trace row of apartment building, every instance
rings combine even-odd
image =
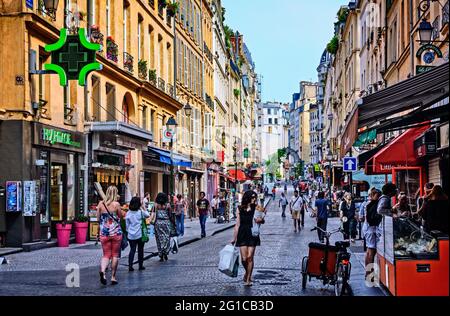
[[[346,156],[359,157],[358,167],[364,175],[380,175],[395,182],[406,192],[418,191],[425,180],[441,184],[448,190],[448,112],[449,2],[442,0],[426,1],[410,0],[354,0],[339,9],[334,27],[334,35],[323,54],[318,69],[317,105],[320,113],[318,128],[320,142],[316,145],[320,150],[314,162],[322,162],[324,179],[332,176],[332,185],[341,187],[349,184],[349,178],[342,173],[342,159]],[[331,163],[333,168],[330,173],[326,167]],[[423,151],[420,143],[430,149]],[[413,170],[420,170],[412,177]],[[400,150],[395,150],[394,146],[400,146]],[[429,39],[425,34],[429,29]]]
[[[149,192],[153,199],[160,191],[184,194],[194,203],[202,190],[210,197],[219,190],[229,190],[233,180],[228,169],[245,168],[244,162],[251,164],[259,161],[259,143],[251,141],[256,125],[256,104],[260,100],[254,62],[241,34],[226,31],[221,0],[178,0],[174,2],[159,0],[62,0],[54,12],[47,9],[41,0],[6,0],[0,8],[0,33],[4,44],[0,52],[0,75],[2,79],[0,96],[0,187],[17,189],[33,180],[36,199],[31,208],[20,203],[0,202],[0,233],[8,246],[19,246],[55,235],[55,224],[68,221],[95,208],[98,198],[93,184],[98,184],[105,190],[111,184],[119,188],[122,203],[129,201],[133,195]],[[87,28],[90,41],[103,45],[96,58],[104,68],[88,76],[85,87],[79,86],[71,80],[66,88],[59,86],[57,76],[40,72],[51,59],[44,46],[58,41],[60,29],[69,27],[73,16],[77,16],[77,28]],[[176,120],[177,128],[172,145],[165,137],[166,123],[172,118]],[[50,142],[46,136],[50,133],[63,135],[72,142]],[[245,148],[249,154],[245,162],[240,159]],[[190,207],[190,216],[195,217],[194,207]]]
[[[449,5],[447,0],[429,0],[356,0],[339,8],[334,26],[334,35],[324,51],[317,68],[318,82],[300,82],[300,92],[294,94],[290,109],[289,146],[293,153],[290,158],[291,166],[301,163],[305,171],[304,176],[311,177],[314,164],[321,171],[314,174],[323,180],[332,177],[332,184],[341,187],[349,181],[342,172],[342,158],[346,156],[361,156],[359,166],[364,170],[369,150],[378,150],[414,125],[430,121],[432,130],[439,134],[439,130],[445,130],[445,123],[448,117],[448,77],[442,76],[443,83],[435,83],[435,91],[424,90],[424,82],[433,82],[448,64],[448,37]],[[439,107],[433,114],[422,114],[422,122],[416,117],[403,125],[398,122],[391,128],[386,127],[392,118],[423,111]],[[439,151],[431,162],[432,167],[423,166],[435,181],[441,184],[442,172],[437,176],[437,166],[442,166],[447,156]],[[384,106],[378,98],[382,90],[391,91],[402,82],[411,94],[402,96],[393,94],[391,101],[387,100]],[[427,42],[420,42],[420,29],[428,26],[432,36]],[[419,163],[415,161],[391,163],[392,166],[407,166]],[[392,168],[386,165],[382,175],[390,175]],[[332,173],[327,170],[331,162],[334,167]],[[396,105],[396,96],[404,103]],[[368,174],[374,174],[370,171],[363,170]],[[416,82],[415,77],[423,79]]]

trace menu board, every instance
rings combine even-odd
[[[36,182],[34,181],[24,181],[23,189],[24,193],[24,197],[23,198],[24,202],[23,209],[23,216],[35,216],[36,214],[37,205],[36,200],[37,202],[36,186]]]
[[[6,211],[9,212],[21,212],[22,210],[22,191],[21,182],[19,181],[7,181],[6,184]]]

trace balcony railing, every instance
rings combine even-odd
[[[149,6],[153,9],[155,8],[155,0],[149,0],[148,2]]]
[[[157,88],[162,91],[165,92],[166,92],[165,87],[166,83],[165,82],[162,78],[158,78],[158,83]]]
[[[132,55],[126,52],[125,51],[123,56],[124,60],[124,69],[130,72],[131,73],[133,73],[133,65],[134,59]]]
[[[99,44],[103,46],[104,44],[104,34],[100,32],[99,28],[95,26],[91,26],[90,29],[90,42],[93,43]],[[99,52],[103,52],[103,49],[102,47],[102,50]]]
[[[164,11],[165,5],[163,5],[161,0],[159,0],[158,3],[158,12],[161,17],[163,17],[163,13]]]
[[[111,37],[108,37],[106,41],[107,45],[107,59],[117,63],[118,61],[118,46]]]
[[[213,112],[214,110],[214,103],[211,97],[207,94],[205,94],[205,96],[206,102],[209,107]]]
[[[209,62],[213,62],[213,56],[206,43],[204,41],[204,49],[205,53],[207,56],[207,58],[211,61]]]
[[[167,88],[166,93],[172,97],[173,99],[175,96],[174,92],[175,94],[174,86],[170,84],[167,84]]]

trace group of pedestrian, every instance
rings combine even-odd
[[[171,243],[172,239],[184,236],[184,219],[188,206],[187,200],[180,194],[172,197],[160,192],[156,197],[154,205],[150,208],[150,194],[146,193],[143,198],[136,196],[132,198],[126,212],[119,203],[118,188],[110,185],[107,190],[104,199],[97,205],[97,217],[100,224],[99,235],[103,253],[99,270],[100,281],[103,285],[107,285],[106,271],[111,264],[111,285],[118,284],[116,275],[121,252],[129,245],[128,268],[130,272],[134,271],[134,259],[137,250],[139,270],[145,270],[144,263],[144,245],[149,240],[148,233],[148,224],[154,225],[155,236],[160,262],[167,261],[170,250],[175,254],[176,251]],[[205,223],[210,210],[210,203],[202,191],[196,205],[200,217],[201,235],[203,239],[206,235]]]
[[[405,192],[399,192],[395,184],[391,183],[387,183],[383,187],[381,191],[373,187],[369,192],[369,197],[368,201],[362,204],[359,213],[360,220],[364,222],[362,229],[367,250],[365,259],[366,267],[374,263],[377,247],[381,234],[381,230],[380,225],[382,221],[382,215],[389,216],[395,218],[408,218],[423,226],[425,232],[439,231],[445,234],[449,233],[448,212],[449,203],[448,198],[441,186],[428,183],[424,186],[424,196],[417,196],[417,211],[412,211]],[[397,202],[393,207],[392,202],[392,197],[397,197]],[[370,269],[366,274],[367,275],[371,273]]]

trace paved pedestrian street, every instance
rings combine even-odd
[[[245,287],[242,282],[243,270],[241,266],[238,278],[230,278],[218,271],[219,251],[232,240],[232,228],[181,247],[178,254],[171,254],[167,263],[160,263],[155,257],[145,261],[146,270],[142,271],[128,272],[127,266],[123,264],[126,258],[121,259],[118,274],[119,286],[102,286],[98,279],[98,261],[101,255],[101,249],[95,250],[90,262],[82,261],[80,250],[73,249],[65,250],[69,252],[74,251],[74,262],[83,262],[80,272],[80,287],[66,287],[66,277],[69,273],[57,264],[58,258],[42,258],[38,252],[33,253],[35,260],[34,266],[25,262],[27,270],[18,268],[13,271],[7,271],[8,265],[0,266],[0,295],[111,295],[118,294],[122,295],[169,296],[319,296],[334,296],[333,286],[323,286],[319,280],[308,282],[306,290],[302,292],[300,266],[301,260],[307,253],[309,242],[317,240],[317,234],[310,231],[315,222],[310,216],[305,216],[305,228],[299,233],[294,233],[292,221],[289,216],[283,219],[276,201],[269,204],[266,222],[262,229],[261,246],[257,248],[255,259],[254,284],[251,288]],[[364,281],[364,270],[360,261],[352,254],[352,274],[350,283],[355,295],[383,295],[381,290],[376,288],[366,288]],[[14,256],[14,265],[19,267],[22,256],[26,262],[27,254],[21,253]],[[337,227],[338,219],[330,219],[330,228]],[[207,225],[210,229],[216,225],[211,220]],[[45,263],[47,259],[54,263],[52,267]],[[43,271],[39,263],[49,269]],[[195,226],[191,229],[199,231],[199,227]],[[51,252],[56,257],[59,252]],[[335,240],[342,237],[335,236]]]

